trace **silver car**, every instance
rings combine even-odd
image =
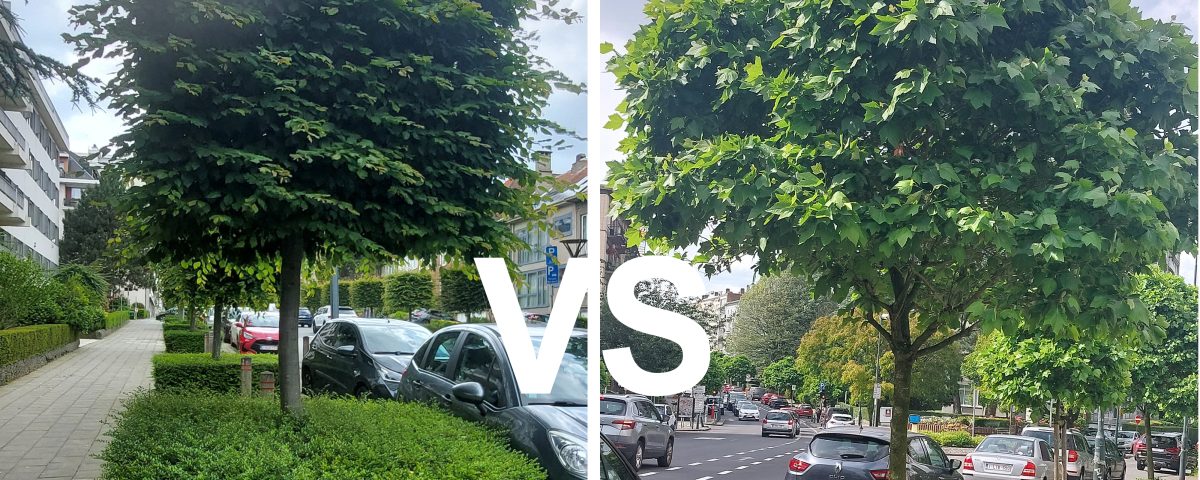
[[[890,447],[890,429],[878,427],[838,427],[815,434],[807,448],[790,459],[784,480],[822,479],[853,480],[885,480],[888,476],[888,458]],[[960,461],[949,459],[939,445],[924,435],[909,431],[908,445],[902,447],[908,450],[907,463],[910,480],[963,480],[957,469],[962,466]]]
[[[1122,430],[1117,432],[1116,431],[1115,440],[1118,446],[1124,453],[1131,454],[1134,441],[1138,438],[1139,434],[1137,431]]]
[[[962,474],[966,480],[1013,480],[1033,478],[1039,479],[1052,477],[1053,461],[1049,444],[1041,438],[1015,435],[992,435],[985,438],[963,461]]]
[[[798,424],[794,415],[790,412],[782,410],[772,410],[767,412],[762,421],[761,433],[762,437],[767,437],[771,435],[785,435],[791,438],[796,438],[798,431]]]
[[[670,467],[673,455],[674,428],[669,418],[664,418],[650,400],[643,396],[635,395],[602,395],[600,401],[600,414],[601,431],[619,452],[627,457],[635,470],[639,470],[643,461],[647,458],[655,458],[660,467]]]
[[[1067,480],[1089,480],[1094,479],[1093,450],[1084,437],[1078,430],[1071,429],[1067,432],[1066,439],[1067,456],[1066,471]],[[1025,427],[1020,435],[1038,438],[1052,445],[1053,437],[1053,430],[1049,427]]]

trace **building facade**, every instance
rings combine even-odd
[[[32,260],[48,270],[59,264],[59,245],[62,227],[62,209],[59,159],[61,153],[67,152],[68,140],[66,130],[41,82],[25,72],[32,93],[24,98],[11,98],[0,95],[0,196],[0,249]],[[0,35],[10,42],[20,40],[15,26],[0,19]]]
[[[710,347],[716,350],[727,353],[726,344],[733,328],[733,324],[740,298],[745,294],[745,287],[736,292],[731,289],[727,289],[723,292],[715,291],[707,293],[698,300],[698,305],[717,316],[719,324],[711,326],[707,329],[710,333]]]
[[[548,200],[548,215],[544,222],[549,225],[549,229],[543,228],[543,222],[529,219],[519,219],[510,223],[515,235],[529,244],[529,248],[512,253],[510,258],[517,267],[520,275],[516,285],[519,304],[527,315],[549,316],[558,287],[570,264],[573,249],[581,256],[586,256],[586,242],[588,238],[588,223],[586,194],[587,182],[587,160],[585,155],[579,154],[568,171],[560,174],[552,174],[549,152],[539,152],[536,157],[536,169],[544,176],[551,176],[564,188],[554,193]],[[587,309],[585,304],[581,310],[581,316],[586,316]]]
[[[60,179],[62,206],[64,211],[74,209],[79,203],[85,191],[99,185],[99,179],[91,170],[86,167],[82,157],[76,154],[68,152],[62,152],[59,156]]]

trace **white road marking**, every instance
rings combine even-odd
[[[728,470],[726,471],[718,472],[718,475],[725,475],[733,472]]]
[[[734,455],[732,454],[728,454],[730,455],[725,455],[724,458],[728,458]]]
[[[760,461],[755,461],[757,462],[752,462],[752,465],[757,465],[763,463]]]
[[[715,458],[712,458],[707,460],[709,462],[717,461],[719,459]]]
[[[695,479],[698,480],[710,480],[714,477],[708,476],[704,476],[706,477],[702,477]]]
[[[738,452],[735,454],[739,455],[743,455],[747,452]]]
[[[702,463],[700,462],[696,462],[688,464],[688,466],[694,466],[699,465]]]
[[[647,473],[642,473],[638,475],[641,477],[645,477],[654,475],[658,472],[645,472]]]
[[[740,470],[743,469],[748,468],[748,466],[744,465],[743,466],[739,466],[735,468],[738,470]]]
[[[724,440],[727,438],[723,437],[696,437],[693,439],[698,440]]]
[[[672,467],[665,469],[668,471],[672,471],[681,469],[683,467],[675,466],[677,467]]]

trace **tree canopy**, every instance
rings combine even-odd
[[[1139,293],[1153,315],[1165,324],[1166,334],[1161,342],[1141,344],[1132,353],[1132,381],[1131,396],[1133,403],[1145,412],[1165,418],[1177,419],[1195,413],[1197,398],[1197,292],[1196,287],[1186,284],[1183,278],[1155,267],[1151,272],[1139,277]]]
[[[698,245],[697,260],[713,273],[748,255],[756,258],[760,274],[789,269],[817,279],[814,287],[861,311],[894,355],[895,416],[908,414],[914,361],[965,336],[980,324],[1013,332],[1020,328],[1069,337],[1162,333],[1149,326],[1149,313],[1133,293],[1131,275],[1169,254],[1194,248],[1196,219],[1197,47],[1182,25],[1146,19],[1125,0],[874,1],[651,1],[645,7],[650,19],[607,65],[627,95],[607,126],[624,129],[623,161],[610,164],[613,212],[631,220],[630,244],[646,241],[657,252]],[[903,450],[892,451],[890,478],[905,480]],[[892,424],[893,442],[904,441],[907,423]]]
[[[781,359],[793,356],[803,336],[815,319],[834,313],[838,306],[826,298],[815,297],[808,282],[797,276],[785,273],[763,278],[752,286],[739,301],[738,309],[734,317],[732,333],[729,338],[729,349],[732,353],[744,355],[760,369]]]

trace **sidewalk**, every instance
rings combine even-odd
[[[9,384],[0,387],[0,478],[7,480],[42,479],[94,479],[100,476],[102,462],[93,457],[102,451],[107,441],[103,434],[109,427],[104,423],[127,395],[138,388],[151,386],[151,356],[163,351],[160,322],[149,319],[132,321],[103,340],[82,341],[80,348]]]

